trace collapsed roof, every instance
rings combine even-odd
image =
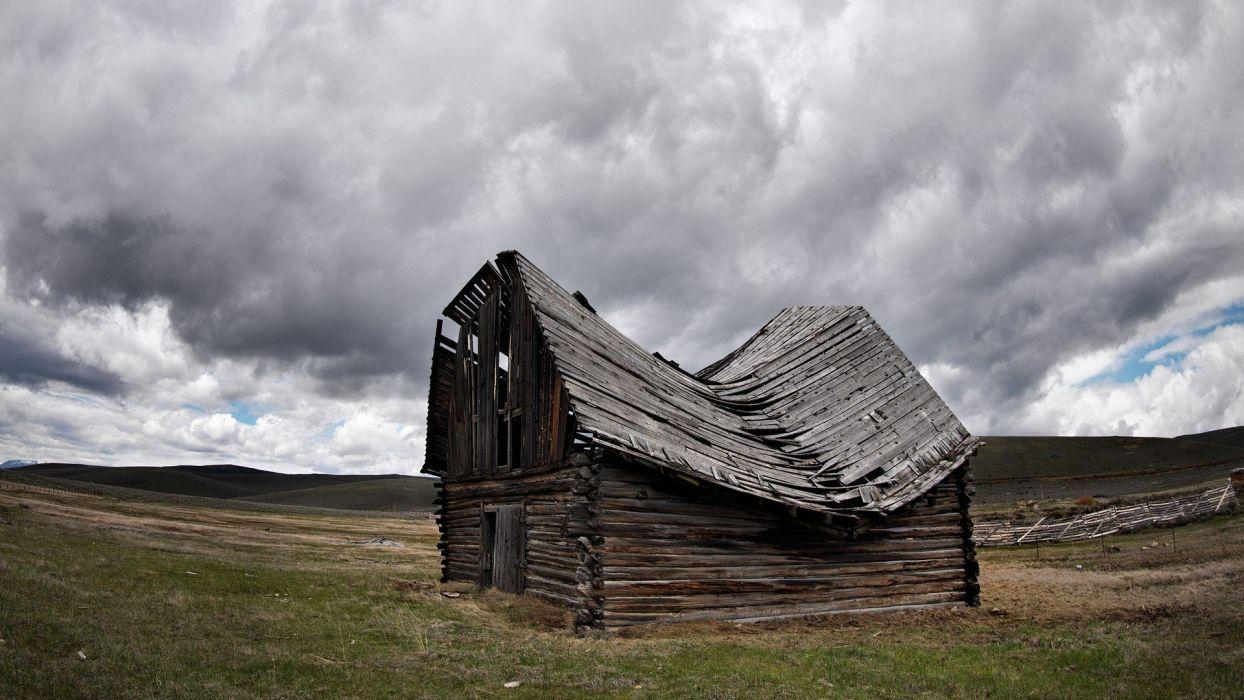
[[[979,444],[866,310],[858,306],[801,306],[784,309],[738,349],[693,375],[639,347],[516,251],[498,255],[499,272],[476,275],[489,286],[508,283],[530,302],[574,412],[576,431],[589,435],[592,443],[700,483],[804,510],[853,519],[887,514],[920,497],[966,461]],[[460,324],[470,314],[461,294],[445,311]]]

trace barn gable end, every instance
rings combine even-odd
[[[971,532],[967,459],[979,445],[870,316],[861,307],[796,307],[783,311],[738,349],[694,376],[642,349],[600,318],[581,294],[570,294],[512,250],[480,269],[444,311],[459,329],[452,339],[438,321],[429,396],[426,471],[443,477],[438,505],[444,578],[519,589],[575,610],[578,625],[597,627],[676,619],[745,619],[978,601]]]

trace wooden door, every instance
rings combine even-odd
[[[518,593],[523,590],[525,582],[525,541],[526,537],[522,505],[507,505],[485,506],[481,525],[481,586],[492,586],[507,592]]]

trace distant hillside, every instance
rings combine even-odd
[[[229,500],[242,499],[254,502],[281,503],[322,508],[393,511],[424,510],[430,507],[433,499],[432,480],[420,477],[393,475],[284,474],[234,465],[184,465],[165,467],[109,467],[75,464],[50,463],[22,467],[12,470],[18,473],[176,495]]]
[[[983,438],[986,444],[971,462],[972,470],[979,485],[979,498],[983,501],[1005,501],[1043,498],[1048,499],[1115,496],[1186,489],[1226,477],[1233,467],[1244,466],[1244,447],[1181,438],[992,436]]]
[[[380,511],[393,510],[399,511],[412,509],[412,504],[417,504],[421,509],[430,506],[435,498],[434,479],[396,476],[351,483],[342,483],[245,497],[239,500],[266,503],[318,507],[331,503],[333,508]]]
[[[1177,439],[1191,441],[1216,444],[1244,448],[1244,426],[1238,426],[1194,434],[1177,436]]]
[[[977,479],[1025,478],[1030,477],[1080,477],[1089,475],[1170,469],[1244,459],[1244,448],[1175,438],[1123,437],[1065,437],[992,436],[983,438],[986,444],[971,464]]]

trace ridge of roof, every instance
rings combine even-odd
[[[862,306],[797,306],[785,308],[738,348],[692,376],[647,351],[596,314],[589,312],[568,292],[516,250],[498,254],[498,266],[512,269],[532,304],[555,365],[562,376],[580,430],[592,433],[594,442],[637,461],[734,492],[799,509],[853,519],[890,513],[924,494],[967,460],[980,444]]]

